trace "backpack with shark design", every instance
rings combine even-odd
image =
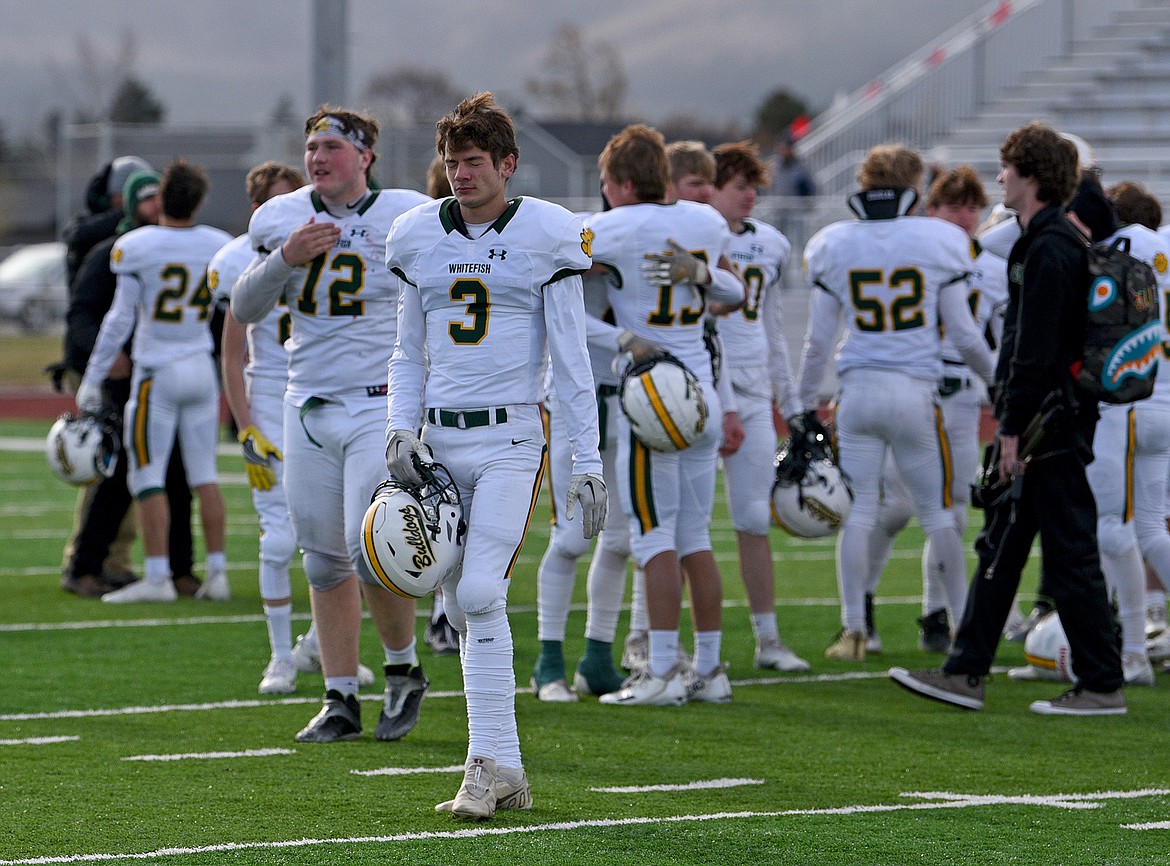
[[[1126,403],[1149,397],[1153,391],[1158,360],[1162,353],[1163,330],[1159,316],[1157,282],[1153,267],[1131,255],[1129,238],[1119,237],[1110,244],[1093,244],[1088,247],[1090,282],[1087,321],[1082,360],[1073,365],[1072,372],[1079,386],[1097,400],[1110,403]]]

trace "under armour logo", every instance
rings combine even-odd
[[[350,237],[367,237],[367,230],[363,228],[351,228],[350,233]]]
[[[498,256],[502,261],[506,259],[507,251],[506,249],[489,248],[489,259],[494,259]]]

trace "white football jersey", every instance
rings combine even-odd
[[[337,223],[342,233],[330,252],[293,271],[285,283],[284,295],[292,322],[291,335],[286,344],[289,355],[287,396],[293,405],[301,405],[308,399],[384,394],[387,361],[392,351],[396,334],[397,279],[384,268],[385,240],[393,220],[412,207],[431,200],[418,191],[395,189],[375,190],[357,212],[343,217],[333,217],[310,185],[266,201],[252,216],[249,229],[252,246],[263,255],[276,251],[293,230],[311,220]]]
[[[843,220],[821,229],[808,241],[803,259],[809,282],[836,297],[844,312],[845,335],[836,354],[837,375],[858,367],[896,370],[921,379],[937,380],[942,374],[938,304],[940,288],[965,279],[972,266],[969,238],[958,226],[933,217],[905,216],[892,219]]]
[[[978,329],[982,334],[989,334],[997,347],[1002,334],[1004,314],[1008,301],[1007,261],[983,248],[977,242],[972,245],[973,260],[968,281],[968,302]],[[960,354],[944,331],[942,356],[947,365],[966,365]]]
[[[588,239],[579,218],[559,206],[533,198],[512,198],[507,210],[479,238],[470,238],[458,227],[462,221],[454,197],[419,206],[396,220],[386,240],[386,266],[416,289],[425,323],[425,344],[430,363],[423,398],[423,406],[456,409],[515,404],[535,404],[541,400],[547,335],[543,312],[547,294],[575,290],[564,278],[589,269]]]
[[[724,363],[729,369],[733,385],[740,391],[747,392],[757,387],[761,377],[746,372],[767,366],[771,390],[768,399],[790,402],[786,415],[798,411],[787,343],[784,337],[780,290],[781,274],[789,259],[792,245],[783,234],[767,223],[748,218],[744,220],[744,232],[732,235],[728,258],[738,267],[745,286],[745,303],[739,310],[717,319],[724,352]]]
[[[704,297],[689,281],[672,285],[650,284],[641,271],[646,254],[667,251],[671,239],[714,268],[731,247],[731,232],[724,217],[708,205],[679,200],[673,204],[641,203],[622,206],[591,217],[586,224],[593,233],[593,261],[610,269],[609,301],[618,327],[655,342],[682,361],[701,382],[712,385],[711,359],[703,340]]]
[[[210,354],[214,345],[209,325],[214,300],[205,280],[208,261],[231,238],[226,232],[210,226],[174,227],[148,225],[128,232],[116,241],[111,252],[111,269],[118,279],[118,289],[111,309],[102,328],[109,333],[104,340],[100,335],[91,360],[99,371],[107,371],[132,326],[134,330],[132,357],[135,364],[145,369],[161,367],[191,355]]]
[[[244,372],[246,378],[254,383],[262,382],[265,393],[283,392],[287,381],[288,354],[284,346],[291,330],[291,318],[282,298],[261,322],[247,325],[245,333],[247,342],[248,362]],[[208,267],[208,284],[217,300],[230,300],[231,289],[236,280],[256,257],[249,236],[246,232],[226,244],[212,259]]]
[[[1134,405],[1164,408],[1170,408],[1170,344],[1165,333],[1166,312],[1170,302],[1170,236],[1160,231],[1153,231],[1139,224],[1126,225],[1100,244],[1104,246],[1112,244],[1118,238],[1125,237],[1130,239],[1130,254],[1151,266],[1156,276],[1159,291],[1158,301],[1163,332],[1163,355],[1158,365],[1154,393],[1149,397],[1135,404],[1119,404],[1123,406]],[[1099,406],[1102,412],[1116,410],[1117,406],[1101,402]]]

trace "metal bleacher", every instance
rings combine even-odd
[[[868,83],[813,121],[814,132],[798,144],[798,152],[815,170],[820,196],[806,211],[803,238],[792,238],[797,248],[820,226],[848,216],[843,200],[853,190],[855,172],[867,148],[883,142],[901,142],[918,148],[930,162],[948,166],[969,162],[980,172],[993,202],[997,200],[998,147],[1008,131],[1037,118],[1087,140],[1102,166],[1105,185],[1128,179],[1142,183],[1170,209],[1170,0],[997,0]],[[770,203],[779,212],[783,202]]]

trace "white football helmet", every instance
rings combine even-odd
[[[1071,664],[1072,660],[1069,644],[1057,611],[1051,611],[1039,620],[1036,625],[1028,634],[1025,640],[1024,654],[1028,664],[1034,668],[1039,678],[1070,682],[1074,681]]]
[[[847,479],[833,460],[828,448],[810,448],[802,444],[794,446],[789,439],[779,449],[775,459],[776,473],[771,495],[771,512],[776,524],[793,536],[804,538],[816,538],[831,535],[840,528],[852,505],[853,495]]]
[[[452,574],[463,559],[465,526],[460,496],[447,469],[440,463],[415,463],[424,480],[421,485],[410,485],[391,478],[376,488],[362,523],[361,549],[366,565],[377,580],[389,590],[403,597],[417,599],[431,592]]]
[[[705,428],[708,411],[699,382],[680,360],[668,353],[652,360],[631,365],[623,375],[620,390],[620,404],[634,434],[645,446],[655,451],[672,452],[685,450],[697,440]]]
[[[119,439],[115,425],[110,418],[99,418],[92,415],[75,416],[70,413],[63,413],[53,424],[46,439],[45,450],[48,463],[55,474],[64,481],[74,485],[89,485],[111,476],[116,466],[119,447]]]

